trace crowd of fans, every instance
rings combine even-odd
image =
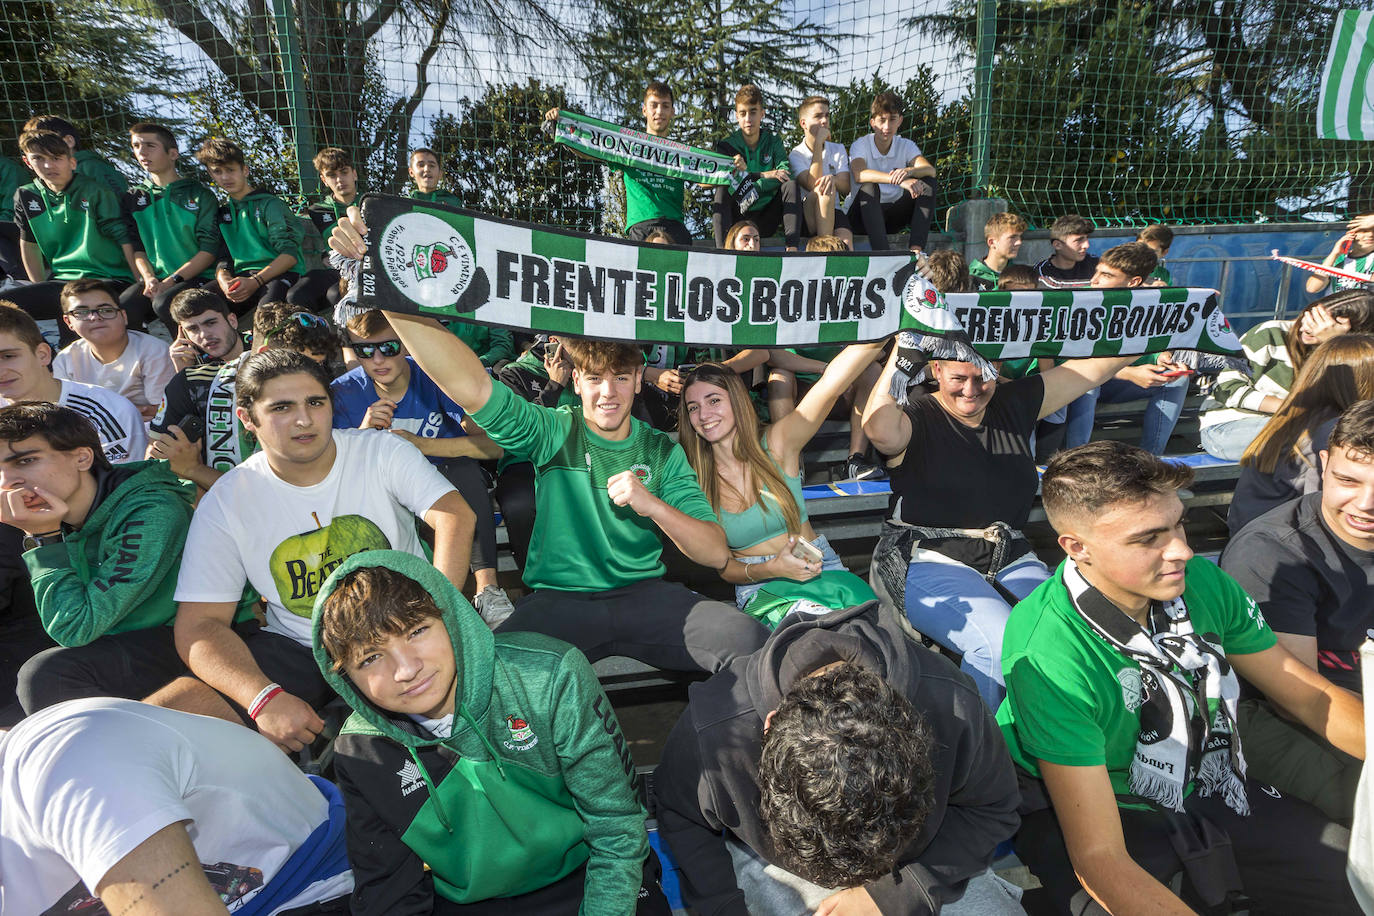
[[[112,913],[667,914],[660,859],[648,845],[644,785],[591,663],[615,655],[698,677],[653,778],[652,802],[687,905],[700,914],[1020,914],[1020,892],[989,867],[1013,849],[1055,913],[1359,912],[1344,871],[1364,744],[1359,648],[1374,620],[1374,292],[1352,285],[1243,337],[1253,374],[1226,371],[1211,383],[1201,425],[1206,451],[1243,466],[1220,563],[1194,556],[1182,529],[1189,468],[1163,457],[1195,372],[1170,355],[1003,362],[992,380],[971,363],[934,361],[926,387],[894,392],[898,353],[887,341],[832,348],[727,351],[531,335],[375,310],[331,318],[366,243],[357,172],[343,150],[323,149],[314,163],[329,193],[303,217],[251,181],[238,145],[212,137],[196,151],[217,189],[179,175],[177,138],[159,124],[134,124],[129,146],[148,179],[132,187],[60,117],[33,118],[18,144],[34,181],[15,180],[13,222],[0,241],[0,558],[8,591],[0,671],[0,914],[40,914],[102,906]],[[762,92],[747,85],[735,97],[738,128],[717,147],[756,179],[752,200],[715,190],[712,230],[719,248],[753,252],[780,230],[787,250],[848,251],[858,232],[880,251],[899,233],[941,291],[1169,285],[1167,227],[1089,256],[1090,221],[1068,214],[1050,227],[1053,254],[1037,265],[1015,264],[1027,223],[1009,212],[988,220],[983,259],[926,249],[938,184],[935,168],[901,131],[903,103],[889,92],[873,99],[870,133],[846,147],[830,139],[828,100],[809,97],[796,112],[804,140],[791,150],[766,126]],[[892,499],[866,580],[852,573],[807,517],[803,452],[828,418],[850,419],[849,455],[834,477],[890,480]],[[683,181],[625,167],[628,238],[688,245]],[[1090,440],[1097,402],[1145,400],[1141,446]],[[712,599],[667,576],[666,549],[733,586],[734,602]],[[417,201],[451,203],[436,153],[419,148],[408,159]],[[1064,556],[1052,572],[1023,533],[1038,493]],[[673,92],[652,82],[642,102],[647,132],[671,137]],[[1374,239],[1362,220],[1327,261],[1364,266]],[[498,577],[498,508],[519,575]],[[329,244],[334,267],[306,260],[306,232]],[[329,747],[328,780],[299,770]]]

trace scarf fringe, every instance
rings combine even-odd
[[[1249,378],[1254,374],[1250,362],[1242,356],[1230,356],[1193,350],[1179,349],[1173,351],[1173,362],[1194,370],[1203,375],[1217,375],[1224,371],[1239,371]]]
[[[1183,812],[1184,782],[1170,778],[1136,759],[1132,764],[1130,771],[1130,788],[1133,794],[1143,799],[1147,799],[1176,812]]]
[[[966,362],[979,367],[983,382],[991,381],[998,377],[997,369],[965,339],[932,335],[921,335],[908,331],[898,333],[896,344],[899,351],[897,369],[893,372],[889,394],[900,405],[906,405],[910,388],[929,379],[928,363],[934,360]]]
[[[1199,793],[1205,797],[1220,792],[1226,804],[1240,815],[1249,815],[1250,808],[1242,776],[1233,769],[1230,762],[1230,752],[1226,749],[1219,749],[1203,755],[1197,779]]]

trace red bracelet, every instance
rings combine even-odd
[[[249,706],[248,711],[249,717],[255,721],[267,703],[277,695],[284,692],[283,688],[277,684],[270,684],[268,687],[264,688]]]

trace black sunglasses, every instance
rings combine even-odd
[[[385,341],[362,343],[354,343],[350,345],[360,359],[370,359],[377,353],[388,358],[397,356],[402,351],[402,345],[400,341],[395,339],[390,339]]]

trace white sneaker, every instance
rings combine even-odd
[[[503,589],[497,586],[489,585],[480,591],[474,598],[474,606],[482,619],[490,628],[494,629],[509,617],[515,611],[515,606]]]

